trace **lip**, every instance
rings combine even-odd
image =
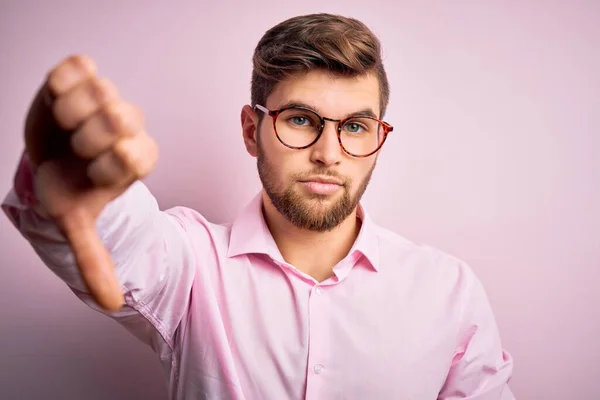
[[[314,176],[316,177],[311,177],[301,180],[300,181],[300,182],[305,183],[311,183],[332,184],[336,185],[341,186],[343,185],[341,181],[337,179],[329,177]]]
[[[330,177],[317,176],[313,176],[299,181],[300,184],[304,186],[307,191],[313,194],[321,196],[330,196],[340,191],[343,186],[342,182],[340,180]]]

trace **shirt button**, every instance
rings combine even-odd
[[[319,296],[323,294],[323,289],[322,291],[321,287],[317,287],[315,291],[318,296],[319,294]]]
[[[314,366],[314,370],[315,374],[320,374],[322,372],[323,368],[324,367],[320,364],[318,364]]]

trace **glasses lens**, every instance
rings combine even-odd
[[[309,145],[315,140],[319,133],[319,128],[321,124],[319,117],[313,112],[307,110],[294,108],[283,111],[278,115],[276,122],[276,130],[280,140],[290,147],[303,147]]]
[[[342,126],[341,135],[341,139],[342,145],[346,151],[352,154],[360,156],[369,154],[377,150],[381,145],[384,139],[384,126],[377,120],[365,117],[358,117],[346,120]]]

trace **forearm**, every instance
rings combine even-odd
[[[169,343],[186,309],[187,297],[191,290],[195,274],[195,262],[191,246],[184,227],[184,215],[176,209],[164,212],[160,210],[154,197],[143,183],[138,181],[119,197],[106,205],[96,221],[98,235],[112,258],[118,281],[125,296],[126,305],[119,311],[109,314],[142,340],[152,343],[152,329],[148,329],[149,323],[160,332],[160,337]],[[44,216],[44,211],[35,206],[23,191],[17,178],[15,185],[2,204],[2,208],[22,236],[29,242],[44,264],[69,286],[78,298],[94,309],[103,312],[94,301],[82,279],[69,244],[54,221]]]
[[[439,395],[439,400],[515,400],[508,384],[513,372],[513,360],[511,354],[504,350],[490,302],[480,281],[466,264],[460,263],[461,285],[457,286],[457,292],[462,298],[462,314],[457,336],[456,348],[452,363],[445,383]]]
[[[158,226],[166,222],[160,212],[153,196],[141,182],[137,182],[122,195],[107,205],[99,217],[96,224],[98,233],[114,261],[117,274],[121,279],[122,284],[126,284],[124,278],[131,273],[132,263],[138,253],[145,251],[145,247],[151,247],[153,242],[161,241],[165,230]],[[82,280],[69,245],[65,237],[60,231],[54,221],[45,217],[43,211],[30,204],[15,188],[8,195],[2,205],[4,211],[22,236],[28,241],[44,263],[49,268],[72,288],[78,291],[87,292],[86,288]]]

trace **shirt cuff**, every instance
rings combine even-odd
[[[39,204],[35,193],[34,182],[35,170],[31,163],[28,153],[23,152],[21,159],[14,178],[14,190],[21,204],[26,207],[34,207]]]
[[[13,190],[10,191],[2,203],[2,207],[4,210],[14,222],[18,219],[20,212],[28,210],[33,210],[41,217],[48,218],[47,214],[43,209],[36,194],[35,187],[35,176],[36,170],[31,162],[27,152],[23,152],[16,171],[13,182]]]

